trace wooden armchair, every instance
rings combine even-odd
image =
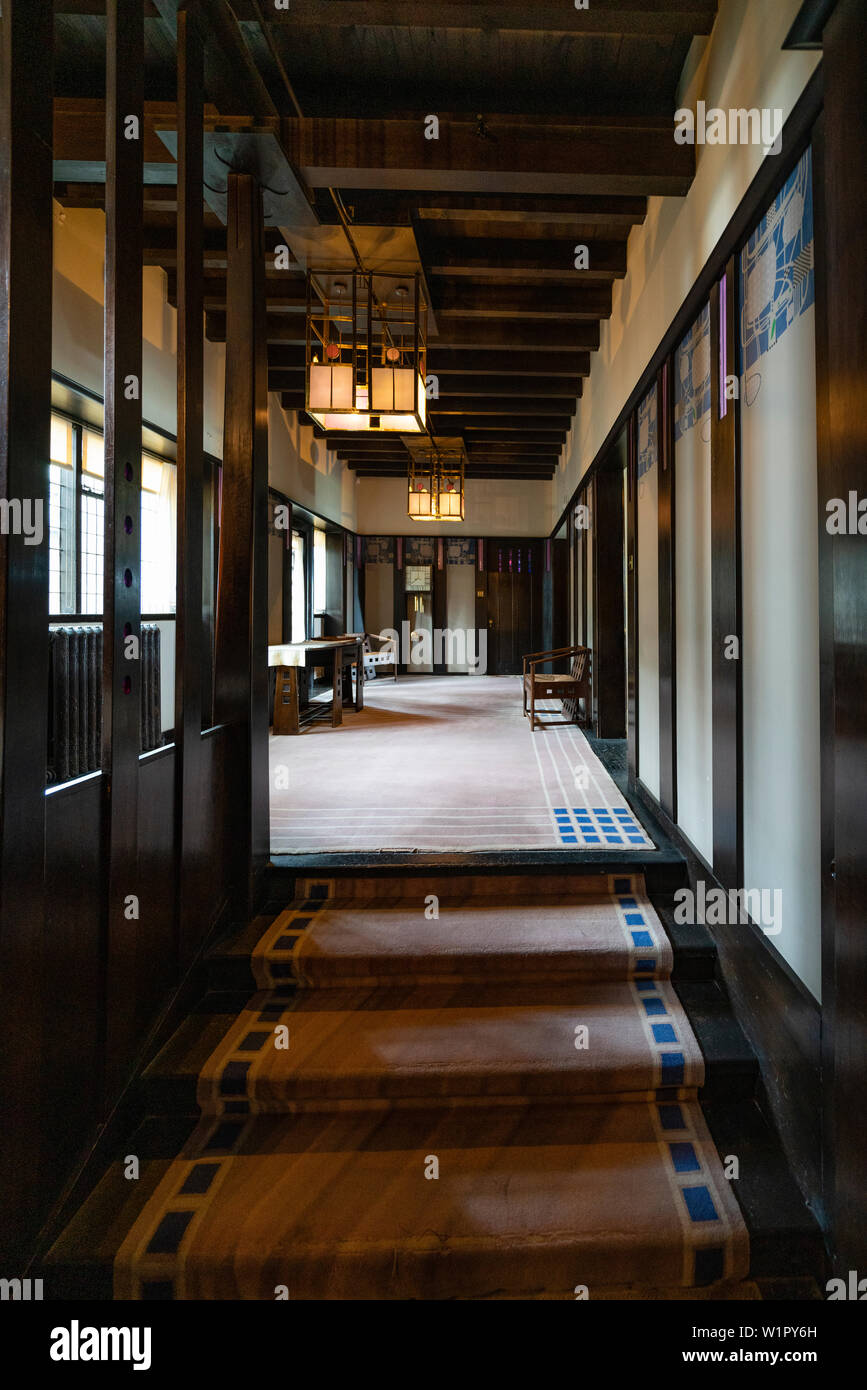
[[[398,659],[397,642],[395,638],[387,638],[378,634],[371,634],[366,632],[364,636],[363,651],[364,679],[368,681],[376,679],[378,670],[391,666],[393,670],[393,680],[397,682]]]
[[[583,646],[572,646],[550,651],[530,654],[523,658],[523,714],[531,720],[531,731],[535,732],[537,724],[543,728],[549,724],[574,723],[588,725],[591,717],[591,649]],[[562,720],[538,719],[535,711],[536,699],[560,699],[567,717]],[[569,672],[544,674],[537,670],[539,665],[566,659],[571,659]],[[578,704],[582,699],[584,703],[583,715]]]

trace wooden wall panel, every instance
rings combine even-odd
[[[102,877],[101,830],[103,796],[101,775],[52,791],[45,799],[47,852],[45,867],[47,940],[43,1007],[45,1023],[43,1057],[44,1072],[42,1149],[45,1157],[41,1167],[45,1204],[53,1200],[103,1115],[101,1085],[104,1003],[102,966],[104,945],[100,918]]]

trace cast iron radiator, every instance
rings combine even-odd
[[[99,769],[101,765],[102,667],[102,625],[60,626],[49,629],[49,742],[47,779],[49,783],[60,783]],[[155,623],[141,625],[140,663],[141,667],[140,748],[144,752],[159,746],[162,740],[160,710],[161,688],[160,657],[160,631]]]

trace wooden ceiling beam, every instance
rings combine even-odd
[[[492,319],[445,317],[438,325],[438,336],[427,344],[433,362],[437,348],[444,347],[465,350],[494,348],[531,353],[538,349],[549,355],[551,351],[562,349],[598,351],[600,335],[599,321],[583,320],[536,322],[525,319]]]
[[[341,197],[353,221],[365,225],[410,225],[415,218],[447,223],[453,220],[489,223],[492,236],[500,222],[529,224],[540,221],[570,229],[577,223],[604,223],[625,231],[646,219],[647,199],[639,196],[571,195],[512,195],[455,193],[447,191],[432,192],[420,190],[400,191],[361,189],[353,187],[341,189]],[[317,211],[324,225],[338,222],[337,212],[326,190],[319,190],[316,199]]]
[[[569,398],[573,400],[581,395],[583,378],[579,376],[561,376],[539,377],[490,374],[464,375],[444,374],[439,382],[439,402],[450,401],[454,397],[502,397]],[[435,408],[435,402],[431,401],[430,408]]]
[[[609,35],[666,36],[710,34],[716,14],[716,0],[614,0],[593,0],[587,9],[578,10],[558,0],[493,0],[433,0],[333,0],[323,5],[322,0],[293,0],[286,10],[259,9],[272,25],[292,24],[293,36],[297,28],[340,27],[422,29],[542,32],[588,38]],[[232,0],[238,20],[256,20],[259,14],[250,0]]]
[[[495,278],[500,281],[526,278],[563,280],[585,283],[589,277],[609,279],[622,278],[626,272],[626,241],[590,240],[578,243],[573,236],[565,240],[543,243],[526,242],[514,239],[449,238],[431,239],[426,249],[425,258],[428,273],[437,276]],[[578,270],[575,266],[577,244],[587,247],[587,270]]]
[[[464,120],[441,122],[439,140],[426,140],[423,120],[409,120],[283,117],[283,143],[293,165],[310,188],[440,189],[470,193],[559,194],[595,193],[684,196],[695,173],[695,147],[673,141],[673,121],[614,118],[573,123],[532,123],[515,116],[487,122],[487,135],[481,139],[475,122]]]
[[[574,410],[575,398],[546,398],[534,395],[525,397],[513,396],[456,396],[428,402],[428,412],[436,418],[444,416],[487,415],[494,416],[503,414],[541,417],[570,415]]]
[[[495,377],[507,381],[513,377],[531,378],[543,383],[565,377],[587,377],[590,373],[590,353],[586,351],[554,352],[536,351],[530,354],[523,351],[496,350],[464,350],[430,345],[428,353],[428,371],[440,377],[440,390],[449,385],[449,378],[455,375],[467,380],[474,375]]]
[[[492,285],[458,282],[450,282],[445,284],[435,297],[435,307],[438,320],[448,317],[498,319],[596,320],[610,316],[612,304],[611,284],[568,287]]]

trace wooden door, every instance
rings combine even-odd
[[[542,542],[519,539],[487,542],[488,572],[487,599],[488,615],[488,671],[494,675],[521,674],[523,656],[543,646],[541,632],[542,606],[541,572],[542,568]]]

